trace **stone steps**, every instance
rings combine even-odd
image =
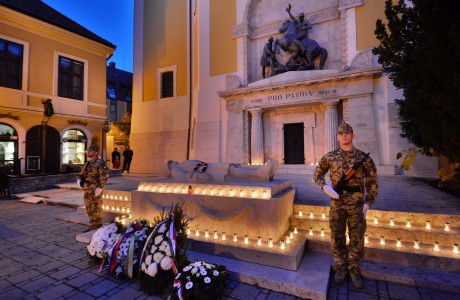
[[[376,211],[370,210],[367,216],[367,228],[366,232],[367,240],[364,260],[371,262],[383,263],[391,261],[403,266],[410,266],[451,272],[460,270],[460,254],[458,253],[460,217],[455,215],[446,215],[424,214],[384,211]],[[310,251],[330,252],[330,232],[328,218],[328,207],[301,205],[294,205],[294,213],[290,218],[290,227],[296,227],[300,230],[306,230],[308,235],[308,247]],[[393,218],[391,226],[389,222],[383,225],[383,220],[389,220]],[[426,221],[430,221],[431,229],[426,229]],[[406,227],[408,218],[411,220],[411,228]],[[445,223],[449,223],[449,231],[445,231]],[[378,224],[373,223],[376,216],[379,220]],[[418,248],[414,247],[417,240]],[[302,211],[301,217],[298,215]]]

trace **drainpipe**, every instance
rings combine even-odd
[[[193,57],[192,48],[193,44],[192,42],[193,38],[192,33],[193,17],[193,13],[192,0],[189,0],[189,120],[187,138],[187,143],[186,160],[190,160],[190,152],[192,120],[192,115],[193,95]]]

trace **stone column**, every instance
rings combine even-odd
[[[260,165],[264,164],[264,145],[263,122],[263,118],[262,120],[263,111],[262,109],[250,110],[252,118],[251,129],[251,165]]]
[[[323,104],[325,107],[325,127],[324,125],[325,130],[324,135],[325,133],[325,151],[326,153],[333,150],[337,148],[338,144],[337,143],[337,137],[338,119],[337,106],[340,101],[334,101],[332,102],[327,102]]]

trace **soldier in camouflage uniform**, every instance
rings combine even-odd
[[[90,221],[90,227],[83,232],[87,232],[102,227],[102,192],[107,182],[109,175],[109,170],[105,162],[98,158],[99,150],[98,145],[92,144],[86,151],[88,160],[84,166],[78,180],[78,185],[82,187],[84,196],[84,202]]]
[[[378,184],[376,167],[372,159],[363,152],[353,147],[353,140],[354,136],[352,127],[343,121],[338,128],[338,134],[339,148],[326,154],[317,165],[313,177],[315,181],[323,191],[331,197],[329,217],[331,233],[331,250],[337,269],[334,280],[340,286],[349,272],[354,288],[363,289],[363,283],[361,275],[361,261],[364,254],[364,235],[366,228],[366,214],[369,207],[373,204],[378,193]],[[365,159],[363,162],[346,184],[343,194],[339,196],[332,186],[336,186],[342,177],[355,163]],[[345,235],[347,223],[350,242],[347,248]],[[326,183],[325,174],[330,171],[331,186]]]

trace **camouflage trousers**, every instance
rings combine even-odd
[[[352,273],[361,272],[361,261],[364,254],[364,234],[366,230],[366,221],[363,212],[363,200],[349,199],[344,203],[336,200],[332,200],[331,203],[329,215],[331,235],[331,249],[333,258],[338,269],[347,269]],[[349,245],[346,244],[346,236],[345,234],[348,226]]]
[[[103,225],[102,224],[102,216],[103,212],[102,207],[102,192],[99,196],[95,197],[95,191],[93,190],[87,190],[89,191],[84,191],[84,202],[88,216],[89,216],[90,225],[95,227]]]

